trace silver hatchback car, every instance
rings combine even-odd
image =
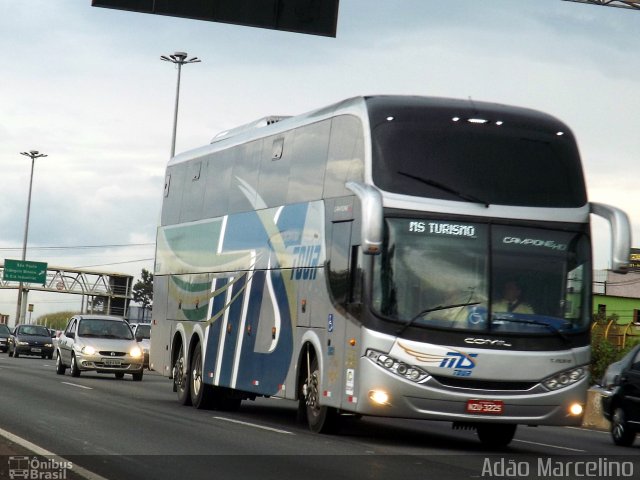
[[[56,372],[61,375],[65,374],[67,368],[70,368],[71,376],[78,377],[82,371],[95,371],[99,373],[113,373],[118,378],[123,378],[125,374],[132,374],[133,380],[138,381],[142,380],[144,355],[142,349],[136,341],[129,325],[123,318],[105,315],[75,315],[69,321],[66,328],[58,340],[57,351]]]

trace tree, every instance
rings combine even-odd
[[[60,312],[50,313],[38,317],[36,323],[40,325],[44,325],[50,328],[59,330],[63,330],[66,326],[69,319],[80,312],[76,311],[62,311]]]
[[[153,300],[153,276],[151,272],[143,268],[141,272],[141,280],[137,281],[133,288],[133,300],[142,306],[143,312],[152,306]]]

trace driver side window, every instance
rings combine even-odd
[[[65,331],[65,335],[67,335],[67,336],[71,333],[73,333],[75,329],[76,319],[72,319],[69,323]]]

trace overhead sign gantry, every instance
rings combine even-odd
[[[102,310],[98,313],[107,313],[120,316],[124,316],[133,297],[133,276],[119,273],[91,271],[51,266],[40,262],[27,262],[27,267],[21,262],[10,260],[5,260],[4,264],[0,264],[0,289],[18,289],[16,282],[22,281],[22,288],[27,291],[40,291],[58,293],[82,295],[82,311],[94,311],[96,305],[101,305]],[[31,276],[31,264],[43,264],[46,272],[43,276]]]
[[[563,0],[566,1],[570,1],[579,3],[583,3],[599,5],[604,6],[616,7],[632,9],[636,9],[640,10],[640,0]]]

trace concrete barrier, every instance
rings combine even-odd
[[[610,431],[610,422],[604,418],[602,411],[601,396],[602,398],[602,388],[598,386],[593,386],[588,391],[587,401],[582,427],[587,428],[606,431]]]

